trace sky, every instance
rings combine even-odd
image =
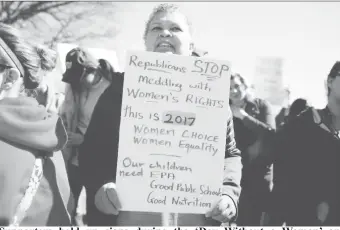
[[[233,72],[238,72],[251,82],[255,72],[255,61],[257,57],[278,57],[284,59],[283,71],[284,83],[292,90],[292,100],[298,97],[303,97],[309,100],[311,104],[317,107],[323,107],[326,102],[325,81],[328,73],[336,60],[340,60],[340,2],[199,2],[179,2],[178,4],[193,24],[194,32],[194,40],[197,47],[208,51],[211,58],[231,61]],[[119,64],[122,70],[125,62],[125,50],[144,50],[144,45],[142,37],[146,22],[152,9],[161,2],[116,2],[117,12],[114,17],[115,23],[119,24],[119,33],[112,39],[90,44],[94,48],[107,48],[114,49],[117,53]]]

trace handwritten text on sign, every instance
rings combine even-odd
[[[228,62],[211,60],[203,58],[191,57],[148,52],[130,52],[127,56],[121,116],[119,151],[117,170],[117,187],[123,210],[130,211],[174,212],[183,213],[205,213],[220,196],[223,178],[226,132],[228,113],[230,66]]]

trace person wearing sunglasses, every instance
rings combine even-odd
[[[79,164],[87,194],[87,214],[89,226],[163,226],[168,221],[179,226],[219,226],[223,223],[233,222],[237,218],[238,212],[238,202],[241,190],[240,182],[242,173],[241,153],[236,146],[233,124],[230,108],[226,103],[230,112],[226,120],[225,160],[223,183],[221,180],[222,195],[216,204],[212,205],[205,214],[196,214],[178,213],[178,215],[165,215],[155,212],[143,212],[121,211],[122,206],[116,188],[116,176],[118,149],[118,145],[120,138],[120,127],[123,87],[126,73],[116,73],[111,84],[100,97],[96,106],[83,143],[80,147]],[[174,4],[165,3],[155,6],[146,23],[143,37],[146,51],[150,52],[165,53],[175,55],[192,56],[195,49],[191,23],[180,7]]]
[[[60,113],[63,118],[67,128],[69,137],[67,147],[63,151],[67,166],[71,189],[75,200],[75,205],[72,216],[73,223],[78,226],[84,225],[83,221],[85,213],[86,194],[83,187],[80,177],[78,159],[79,147],[82,143],[95,106],[100,96],[111,83],[114,69],[108,61],[103,59],[97,59],[86,49],[82,47],[78,47],[69,51],[66,57],[66,69],[62,81],[67,83],[65,93],[65,100],[60,109]]]

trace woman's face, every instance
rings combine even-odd
[[[190,28],[184,15],[179,12],[158,12],[154,17],[150,23],[147,32],[145,40],[146,49],[147,51],[165,53],[169,53],[181,55],[191,55],[193,47],[192,41],[192,37],[190,32]]]
[[[232,79],[230,83],[230,99],[233,101],[240,101],[244,99],[246,95],[246,88],[244,84],[242,84],[241,80],[237,77],[236,77]]]

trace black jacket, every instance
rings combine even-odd
[[[324,114],[325,110],[317,110],[310,108],[288,123],[277,133],[277,137],[275,145],[276,153],[274,160],[274,186],[272,194],[272,221],[271,225],[280,225],[285,221],[287,225],[308,226],[313,226],[329,225],[336,226],[340,225],[340,169],[339,165],[340,155],[340,139],[330,132],[324,122],[321,115]],[[325,201],[330,208],[326,221],[322,224],[317,217],[317,205]]]
[[[272,112],[269,104],[264,100],[256,98],[254,99],[247,98],[245,110],[249,116],[245,117],[243,120],[234,117],[234,122],[235,136],[237,147],[241,150],[243,167],[242,180],[241,184],[242,188],[257,196],[260,193],[269,192],[270,183],[272,182],[272,167],[271,154],[272,156],[271,142],[275,135],[275,117]]]

